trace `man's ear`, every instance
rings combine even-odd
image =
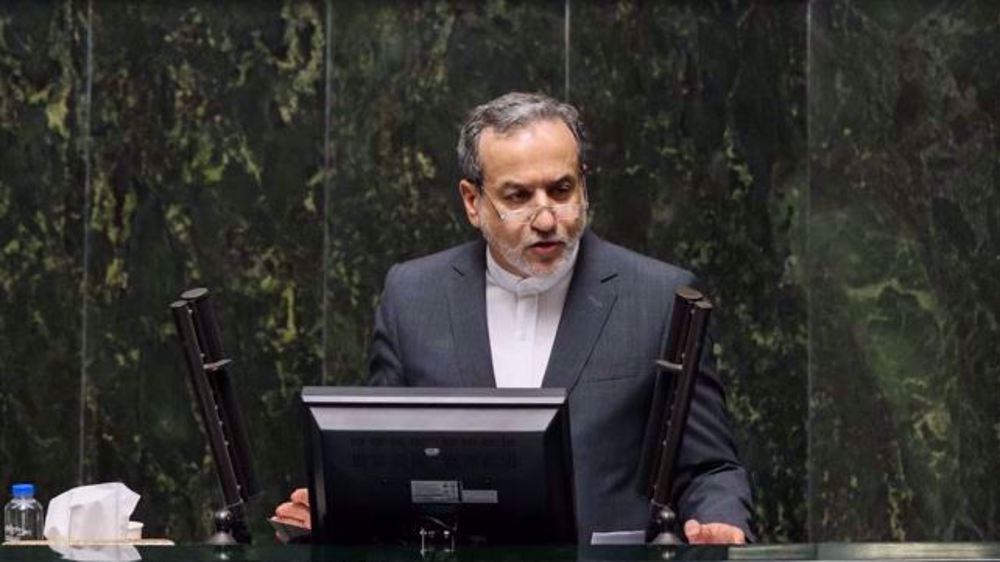
[[[480,195],[479,189],[470,181],[464,179],[459,182],[459,190],[466,212],[467,218],[472,226],[479,228],[481,224],[481,218],[478,212],[478,208],[476,204]]]

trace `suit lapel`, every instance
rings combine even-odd
[[[447,281],[447,298],[460,380],[463,386],[472,387],[496,387],[493,371],[486,312],[485,283],[485,243],[470,244],[467,252],[462,252],[452,263],[453,270]]]
[[[553,347],[543,380],[543,387],[557,387],[571,389],[575,384],[603,329],[617,298],[616,286],[613,280],[617,273],[601,256],[603,242],[587,229],[581,241],[581,248],[567,295]]]

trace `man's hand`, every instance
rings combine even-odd
[[[746,540],[745,534],[740,528],[723,523],[701,523],[693,518],[685,522],[684,527],[684,533],[687,539],[690,544],[745,544]]]
[[[293,491],[290,497],[290,501],[282,503],[277,507],[271,520],[278,523],[300,527],[309,530],[311,529],[311,520],[308,491],[306,488],[300,488]]]

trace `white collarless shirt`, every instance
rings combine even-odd
[[[570,260],[570,267],[547,278],[522,278],[505,270],[495,261],[487,247],[486,307],[492,362],[497,388],[540,388],[552,349],[575,264],[579,245],[575,245]]]

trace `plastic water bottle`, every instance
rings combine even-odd
[[[18,483],[11,486],[11,493],[13,497],[6,505],[4,509],[4,538],[5,542],[28,540],[43,540],[44,508],[34,497],[34,485],[29,483]]]

